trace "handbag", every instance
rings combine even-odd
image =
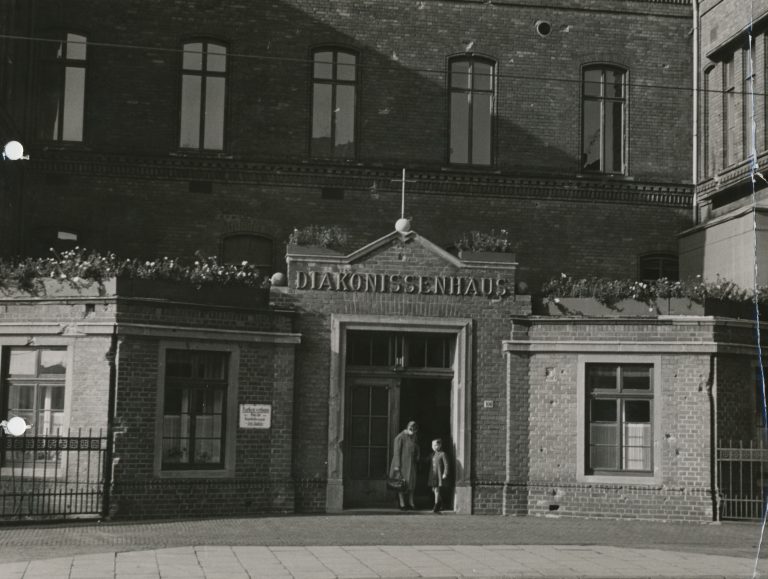
[[[391,478],[387,478],[386,485],[387,489],[399,492],[404,492],[407,488],[407,484],[405,480],[401,478],[395,478],[389,477]]]

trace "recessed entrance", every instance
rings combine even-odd
[[[337,512],[347,508],[395,508],[396,495],[385,488],[392,455],[393,439],[411,419],[420,424],[420,446],[423,462],[417,478],[416,499],[418,506],[424,507],[432,505],[431,491],[427,486],[428,464],[432,438],[441,437],[452,469],[448,487],[443,494],[444,501],[458,513],[471,514],[472,497],[471,480],[471,384],[472,320],[461,318],[397,317],[369,315],[333,314],[331,318],[331,369],[329,399],[326,505],[329,512]]]
[[[344,508],[393,507],[396,499],[394,493],[387,491],[385,483],[392,456],[392,441],[411,419],[419,424],[419,444],[422,458],[417,467],[416,504],[422,508],[432,507],[432,494],[427,485],[432,438],[442,438],[444,449],[451,458],[455,456],[451,423],[456,343],[455,333],[390,332],[354,330],[348,332],[346,338],[346,369],[344,459]],[[443,491],[446,506],[453,506],[451,481]]]

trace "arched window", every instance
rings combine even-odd
[[[227,61],[227,48],[221,44],[207,41],[188,42],[183,46],[180,123],[180,147],[189,149],[220,150],[224,149],[224,137]]]
[[[312,131],[310,150],[311,157],[349,159],[355,158],[357,56],[350,52],[333,48],[324,48],[313,51],[313,62]]]
[[[222,244],[222,261],[226,263],[240,263],[244,261],[259,268],[265,274],[272,273],[273,263],[273,243],[271,239],[263,236],[251,234],[236,234],[224,238]]]
[[[652,281],[664,277],[676,282],[679,278],[679,271],[678,256],[670,253],[652,253],[643,255],[639,257],[639,267],[638,276],[640,280],[647,281]]]
[[[472,56],[462,56],[451,59],[449,66],[450,126],[450,143],[449,162],[455,164],[480,165],[492,165],[493,119],[495,100],[495,63],[488,59]]]
[[[41,43],[42,58],[39,81],[39,98],[36,127],[38,138],[48,141],[71,142],[83,142],[87,40],[85,36],[71,33],[67,33],[60,36],[58,41]]]
[[[581,170],[587,172],[622,174],[626,172],[626,145],[627,141],[625,125],[626,117],[626,70],[614,66],[594,65],[583,68],[582,99],[582,135]]]

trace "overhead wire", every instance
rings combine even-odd
[[[105,48],[161,52],[172,54],[190,53],[182,48],[94,41],[88,40],[84,42],[72,40],[67,42],[88,46]],[[320,62],[325,65],[332,62],[320,61],[305,57],[276,56],[272,55],[238,52],[228,52],[226,58],[260,60],[267,62],[285,62],[310,65]],[[563,83],[582,84],[584,79],[578,78],[558,77],[538,75],[529,75],[506,72],[496,72],[491,75],[497,79],[529,80],[545,83]],[[661,83],[640,83],[625,80],[623,85],[629,88],[653,89],[685,92],[714,93],[723,94],[727,91],[717,89],[704,89],[700,87],[696,89],[690,86],[665,84]],[[42,37],[4,34],[0,34],[0,39],[16,40],[47,43],[63,43],[61,38],[54,39]],[[360,70],[378,70],[382,71],[391,70],[399,62],[394,60],[387,66],[367,63],[363,64],[340,64],[340,66],[353,66]],[[407,72],[444,76],[448,73],[445,69],[424,68],[407,66]],[[746,91],[732,91],[728,94],[750,94]],[[753,92],[758,96],[764,96],[768,94],[764,92]]]

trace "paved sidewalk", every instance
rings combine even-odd
[[[269,577],[308,579],[405,577],[751,577],[761,528],[756,524],[689,524],[560,518],[477,516],[349,512],[339,515],[287,516],[124,523],[93,523],[0,527],[0,579],[94,578],[133,579],[176,577],[193,578],[246,578]],[[759,559],[758,577],[768,577],[768,559]]]
[[[602,577],[752,577],[753,561],[744,558],[613,547],[544,546],[518,546],[493,545],[489,546],[319,546],[312,547],[218,546],[185,547],[160,550],[73,556],[0,565],[0,576],[4,579],[73,579],[98,578],[137,579],[181,577],[191,579],[252,579],[256,578],[315,579],[401,577]]]

